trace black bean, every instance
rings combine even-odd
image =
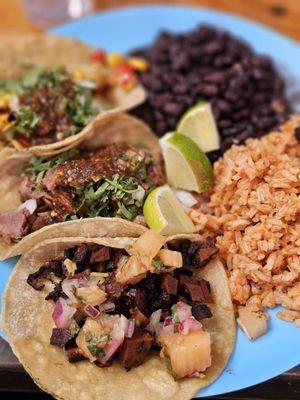
[[[160,135],[174,130],[181,115],[193,105],[202,100],[211,102],[213,112],[217,122],[221,138],[221,151],[210,154],[211,159],[214,160],[234,143],[244,142],[249,136],[260,137],[276,127],[287,119],[290,112],[290,105],[285,93],[285,82],[276,69],[273,62],[269,57],[255,54],[248,44],[228,33],[207,25],[201,25],[192,32],[177,34],[162,32],[157,38],[153,45],[147,49],[138,49],[135,54],[145,57],[150,63],[150,70],[140,74],[142,82],[148,91],[148,101],[134,110],[134,114],[144,119]]]

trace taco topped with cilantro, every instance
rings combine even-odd
[[[224,368],[233,349],[235,338],[235,320],[225,270],[218,258],[212,259],[217,253],[211,238],[205,239],[198,235],[182,235],[168,239],[149,229],[144,234],[135,240],[131,238],[63,238],[46,241],[22,257],[15,269],[5,292],[3,316],[4,330],[16,355],[40,387],[59,399],[70,399],[79,397],[108,399],[131,398],[134,392],[134,399],[190,399],[196,392],[216,379]]]
[[[29,152],[37,154],[50,154],[68,148],[79,143],[94,132],[97,122],[107,110],[126,110],[143,101],[145,97],[144,91],[138,82],[133,69],[123,61],[124,65],[114,68],[109,65],[105,56],[102,60],[94,57],[90,47],[90,61],[78,66],[64,64],[53,66],[51,56],[48,63],[43,61],[43,56],[48,60],[47,48],[48,38],[44,37],[45,43],[43,50],[39,44],[41,64],[37,63],[36,57],[31,57],[34,63],[30,63],[30,58],[24,57],[26,64],[20,65],[23,60],[20,52],[15,75],[11,72],[15,66],[7,71],[0,70],[0,160],[19,152]],[[61,49],[60,38],[51,38],[51,51],[55,52],[55,39],[57,42],[57,47]],[[124,74],[126,74],[127,83],[124,83]],[[0,50],[5,53],[2,43]],[[38,35],[36,41],[42,40]],[[84,45],[78,41],[80,48]],[[2,58],[6,55],[0,53]],[[61,57],[64,62],[66,57]],[[68,46],[64,51],[68,52]],[[72,47],[76,46],[77,40]]]
[[[6,252],[10,249],[15,254],[23,253],[23,245],[32,247],[35,242],[40,240],[40,235],[45,235],[45,238],[61,236],[64,229],[72,236],[72,226],[80,226],[84,218],[111,217],[118,217],[128,221],[135,221],[142,216],[143,203],[147,195],[154,187],[164,183],[164,176],[161,159],[155,154],[148,150],[129,144],[136,141],[130,139],[130,135],[140,137],[147,142],[148,131],[145,126],[133,117],[120,113],[117,118],[112,118],[99,133],[98,138],[103,137],[104,143],[92,146],[92,141],[87,142],[89,147],[74,148],[55,156],[43,157],[33,156],[28,160],[16,160],[6,165],[7,169],[0,178],[0,257],[7,257]],[[105,145],[108,131],[112,139],[114,128],[119,134],[119,127],[128,133],[127,137],[128,143],[118,142]],[[156,143],[156,139],[149,135],[150,142]]]

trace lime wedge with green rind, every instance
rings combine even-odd
[[[220,139],[218,131],[214,117],[211,108],[210,103],[202,101],[187,110],[180,120],[177,126],[176,131],[180,132],[194,141],[204,152],[208,152],[220,149]]]
[[[164,235],[172,235],[182,233],[192,233],[195,231],[195,227],[191,220],[185,212],[182,206],[168,185],[164,185],[157,188],[150,192],[145,201],[143,208],[144,217],[148,226],[152,229]]]
[[[173,187],[190,191],[194,191],[201,193],[208,190],[213,185],[213,169],[211,163],[207,157],[194,141],[178,132],[174,132],[166,135],[160,140],[164,158],[168,183]]]

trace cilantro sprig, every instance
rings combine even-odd
[[[120,174],[116,173],[109,179],[105,178],[96,183],[92,184],[83,190],[77,188],[77,194],[80,200],[79,202],[78,213],[88,214],[89,217],[104,216],[119,216],[127,219],[132,220],[139,214],[143,204],[143,202],[135,199],[133,194],[139,191],[139,181],[134,177],[121,176]]]
[[[29,175],[32,179],[34,183],[36,189],[39,189],[42,181],[47,171],[61,165],[65,162],[71,158],[74,153],[72,151],[68,151],[57,156],[50,158],[51,159],[42,157],[32,156],[29,161],[29,164],[23,175]]]

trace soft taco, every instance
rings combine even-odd
[[[6,162],[7,158],[19,154],[52,154],[75,145],[93,134],[98,123],[105,115],[108,109],[127,110],[144,101],[145,97],[145,91],[138,82],[134,73],[124,58],[124,65],[114,68],[108,65],[105,57],[101,60],[91,61],[94,49],[76,40],[52,36],[40,35],[31,35],[19,37],[15,35],[0,35],[0,165]]]
[[[190,399],[199,390],[214,381],[225,367],[233,349],[235,340],[235,319],[224,267],[218,258],[210,260],[216,253],[209,238],[205,240],[199,235],[183,235],[167,239],[148,229],[143,235],[136,239],[123,237],[85,239],[79,237],[47,240],[22,256],[15,268],[5,290],[2,315],[4,332],[15,354],[38,385],[57,399],[66,400],[77,398],[117,400],[124,399],[147,400]]]
[[[0,181],[0,259],[23,253],[43,239],[64,236],[76,236],[84,227],[84,218],[119,217],[132,222],[141,215],[144,199],[153,187],[164,182],[163,170],[160,159],[156,158],[157,139],[145,124],[135,118],[125,114],[115,112],[106,116],[97,127],[97,135],[85,142],[83,147],[72,149],[54,156],[46,157],[32,156],[29,160],[17,158],[7,161],[1,172]],[[96,228],[92,231],[85,231],[85,235],[95,237]],[[122,143],[122,136],[126,143]],[[97,223],[102,224],[100,218]]]

